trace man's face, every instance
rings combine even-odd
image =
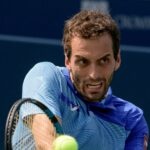
[[[72,50],[71,56],[69,59],[66,55],[65,58],[65,63],[66,67],[70,70],[70,73],[71,79],[78,92],[83,96],[85,100],[93,102],[98,101],[99,101],[104,98],[105,95],[111,82],[114,72],[114,71],[118,69],[120,65],[120,52],[118,55],[116,61],[114,58],[112,46],[112,40],[109,34],[105,33],[100,37],[96,39],[83,39],[78,37],[74,37],[71,42],[71,46]]]

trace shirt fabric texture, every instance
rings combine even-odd
[[[75,137],[79,145],[79,150],[139,150],[143,150],[144,146],[144,137],[148,135],[148,127],[143,115],[143,111],[135,105],[112,94],[111,88],[110,87],[107,93],[105,99],[99,102],[89,102],[85,101],[82,97],[77,91],[72,83],[70,78],[69,73],[66,67],[62,67],[56,66],[52,63],[48,62],[42,62],[37,64],[29,71],[24,80],[22,98],[32,98],[38,100],[48,107],[52,112],[62,120],[62,126],[64,133]]]

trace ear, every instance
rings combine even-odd
[[[69,71],[70,69],[70,60],[65,53],[65,66],[66,66]]]
[[[117,56],[117,57],[115,61],[116,61],[115,67],[115,71],[117,71],[119,68],[121,64],[121,58],[120,49]]]

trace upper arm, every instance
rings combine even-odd
[[[148,127],[146,122],[143,116],[138,123],[137,121],[137,123],[131,131],[126,141],[125,148],[125,150],[147,150],[148,144]]]

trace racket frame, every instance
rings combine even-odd
[[[22,104],[28,102],[32,103],[33,104],[34,104],[42,109],[51,121],[53,124],[55,128],[57,133],[59,134],[63,134],[63,131],[61,126],[58,120],[54,114],[43,104],[41,102],[34,99],[28,98],[22,98],[24,99],[20,99],[16,101],[15,102],[11,107],[9,112],[7,118],[5,126],[5,130],[4,145],[5,150],[12,150],[12,148],[11,139],[13,134],[12,134],[13,132],[12,127],[14,123],[14,116],[17,111],[19,112],[19,110]]]

